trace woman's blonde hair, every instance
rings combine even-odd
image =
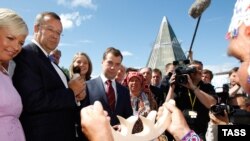
[[[28,29],[27,25],[23,19],[23,18],[19,16],[16,12],[10,9],[4,8],[0,8],[0,28],[7,28],[17,35],[28,35]]]

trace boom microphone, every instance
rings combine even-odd
[[[189,10],[189,15],[193,17],[193,18],[197,18],[197,17],[201,16],[201,15],[210,4],[211,2],[211,0],[196,0],[191,6]]]

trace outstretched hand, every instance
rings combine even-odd
[[[162,107],[159,108],[158,113],[158,118],[162,113],[163,107],[167,108],[171,115],[171,120],[169,126],[167,127],[167,131],[173,135],[176,140],[180,140],[191,130],[188,125],[184,117],[182,112],[174,105],[176,104],[172,104],[169,102],[165,102]],[[173,101],[175,100],[170,99]]]
[[[100,102],[98,101],[97,100],[94,104],[84,108],[81,111],[81,122],[82,130],[89,140],[94,141],[112,141],[113,139],[113,138],[110,125],[110,117],[107,116],[107,112],[103,110],[103,108]]]

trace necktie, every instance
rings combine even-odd
[[[111,80],[107,80],[106,82],[107,86],[107,93],[106,91],[108,102],[109,104],[111,109],[114,111],[115,107],[115,94],[114,90],[112,86],[112,81]]]

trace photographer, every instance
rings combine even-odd
[[[218,125],[249,125],[250,123],[250,117],[249,119],[250,113],[250,97],[246,94],[235,94],[234,97],[229,97],[227,101],[228,101],[228,104],[224,104],[222,103],[212,106],[209,113],[210,119],[210,123],[209,121],[206,135],[206,140],[210,140],[217,141],[218,131]]]
[[[203,66],[202,62],[195,60],[194,59],[189,66],[183,68],[183,70],[192,70],[193,67],[193,71],[182,71],[183,73],[179,73],[175,71],[175,72],[171,77],[169,83],[170,81],[170,86],[168,94],[166,100],[167,101],[170,99],[174,99],[176,102],[176,106],[183,112],[186,119],[190,128],[194,130],[204,141],[205,139],[205,135],[207,127],[207,124],[209,120],[209,116],[208,115],[210,106],[216,104],[216,96],[215,91],[212,85],[210,84],[206,84],[201,80],[202,74]],[[176,67],[176,70],[178,70],[178,67]],[[184,79],[182,78],[186,78],[186,80]]]

